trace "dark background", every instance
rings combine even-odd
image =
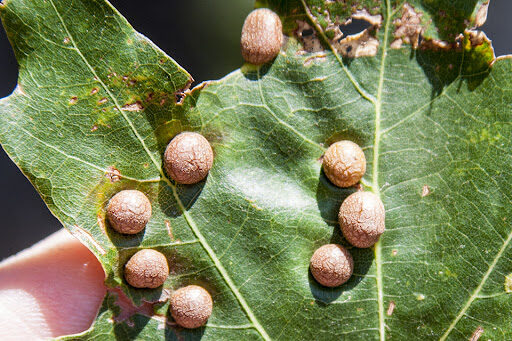
[[[148,37],[171,56],[192,75],[197,82],[210,79],[218,79],[241,66],[242,60],[239,51],[239,38],[242,25],[246,15],[252,10],[254,0],[233,0],[227,1],[205,0],[174,1],[164,0],[153,0],[142,6],[139,0],[111,0],[112,4],[125,16],[136,29]],[[0,227],[3,237],[0,243],[0,260],[29,246],[60,228],[60,223],[51,214],[40,197],[30,183],[0,147],[0,214],[3,218]],[[509,18],[512,13],[512,0],[491,0],[487,24],[482,28],[493,41],[497,56],[512,53],[512,22]],[[0,98],[9,95],[15,87],[17,78],[17,65],[3,29],[0,27]]]

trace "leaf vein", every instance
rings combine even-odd
[[[95,70],[87,60],[78,47],[73,37],[70,33],[63,19],[55,5],[53,0],[50,1],[59,19],[77,52],[112,100],[119,111],[128,124],[155,166],[160,173],[163,179],[169,186],[172,190],[174,197],[188,224],[213,262],[227,284],[237,299],[247,315],[264,340],[270,340],[270,338],[259,322],[243,297],[231,279],[228,273],[217,257],[215,253],[206,240],[200,231],[181,200],[177,192],[176,186],[173,185],[165,175],[159,163],[152,154],[132,122],[123,111],[118,102],[106,85],[97,74]]]
[[[391,15],[392,17],[390,0],[386,0],[386,20],[384,30],[384,38],[382,46],[382,53],[376,102],[374,102],[375,106],[375,130],[373,152],[373,166],[372,178],[373,182],[372,189],[375,194],[381,197],[378,178],[379,172],[379,152],[381,135],[382,133],[380,129],[382,105],[382,95],[384,86],[385,74],[385,66],[387,54],[387,50],[389,31],[391,23]],[[380,341],[386,341],[385,330],[385,321],[383,284],[382,267],[382,261],[381,242],[380,240],[374,245],[374,249],[376,268],[376,279],[377,293]]]
[[[84,164],[92,168],[100,171],[106,174],[111,172],[110,170],[106,169],[73,155],[71,155],[48,143],[42,140],[34,135],[23,127],[15,124],[19,129],[32,138],[47,147],[52,149],[69,159],[71,159]],[[150,179],[139,179],[127,176],[121,174],[118,176],[128,180],[144,183],[149,183],[158,182],[162,180],[160,178]]]
[[[260,73],[260,69],[258,69],[258,83],[259,91],[262,103],[263,106],[270,115],[280,124],[287,128],[306,142],[310,144],[323,151],[326,149],[318,143],[308,138],[292,126],[277,116],[271,109],[268,105],[263,93],[261,83],[262,79]]]
[[[475,299],[477,299],[481,291],[487,280],[505,251],[509,245],[512,238],[512,231],[511,231],[493,261],[484,275],[481,281],[468,299],[463,307],[455,318],[443,334],[439,340],[442,341],[446,340],[447,338],[454,329],[456,329],[456,326],[462,317],[466,315],[466,313]]]

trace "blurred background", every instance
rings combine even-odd
[[[226,1],[206,0],[173,1],[165,0],[153,0],[142,6],[139,0],[109,0],[130,22],[134,28],[148,37],[171,56],[193,76],[197,83],[206,80],[220,78],[243,65],[239,50],[239,42],[241,27],[246,16],[253,8],[254,0],[230,0]],[[0,228],[2,232],[2,238],[0,242],[0,260],[29,246],[60,228],[60,223],[52,216],[42,200],[30,183],[0,147],[0,214],[3,218]],[[491,0],[487,24],[482,28],[493,41],[496,55],[512,54],[512,22],[509,17],[512,12],[512,0]],[[0,98],[7,96],[15,89],[17,78],[17,65],[4,31],[0,27]]]

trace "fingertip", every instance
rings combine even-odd
[[[11,339],[41,338],[54,337],[82,332],[90,327],[97,313],[106,292],[104,282],[105,274],[97,258],[81,243],[65,230],[61,230],[26,250],[0,263],[0,339],[4,340]]]

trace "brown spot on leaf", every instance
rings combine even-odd
[[[98,128],[98,126],[97,125],[93,125],[92,129],[91,127],[91,132],[93,132],[97,130]]]
[[[64,44],[66,44],[70,43],[70,38],[69,37],[65,37],[63,41]]]
[[[375,33],[380,27],[382,23],[382,16],[378,15],[371,16],[365,9],[356,12],[344,22],[340,22],[338,18],[331,20],[329,11],[324,13],[328,24],[325,31],[331,33],[332,38],[325,37],[333,48],[339,53],[348,58],[355,58],[369,56],[374,56],[378,53],[379,41],[375,36]],[[313,28],[307,23],[303,21],[297,21],[298,27],[295,33],[302,41],[304,52],[318,52],[323,51],[323,47]],[[357,34],[353,34],[345,36],[340,27],[346,26],[351,24],[353,20],[359,20],[366,21],[369,26]],[[321,28],[316,22],[316,30]],[[303,53],[303,50],[297,53]]]
[[[192,94],[195,92],[200,91],[204,89],[209,86],[212,82],[210,81],[204,81],[194,87],[193,89],[189,90],[186,91],[187,95]]]
[[[133,112],[140,111],[141,111],[145,108],[141,105],[143,104],[139,101],[136,102],[131,104],[127,104],[122,107],[122,110],[127,111],[135,111]]]
[[[323,52],[324,50],[322,45],[313,28],[305,21],[297,20],[298,27],[295,33],[299,38],[302,42],[303,47],[303,51],[299,51],[299,53],[310,52],[308,53],[317,52]]]
[[[364,191],[364,189],[363,185],[359,182],[355,184],[354,183],[353,187],[356,191],[360,192]]]
[[[393,34],[396,39],[391,45],[392,48],[400,48],[403,43],[411,44],[414,49],[418,48],[420,36],[422,35],[425,30],[421,23],[422,13],[417,13],[412,6],[411,7],[408,3],[404,3],[402,11],[402,17],[393,21],[397,28]]]
[[[119,170],[112,166],[109,166],[105,175],[110,181],[112,183],[114,183],[120,180],[121,174]]]
[[[305,59],[304,63],[303,64],[306,68],[315,62],[324,62],[327,60],[325,52],[321,52],[314,54]]]
[[[393,251],[392,249],[392,256],[396,256],[398,252],[395,248]]]
[[[424,185],[422,189],[422,193],[421,196],[424,197],[428,196],[431,192],[431,191],[428,185]]]
[[[175,99],[175,103],[178,105],[182,105],[185,98],[190,92],[189,90],[191,85],[193,82],[194,81],[193,78],[189,78],[189,79],[183,88],[180,89],[174,93]]]
[[[475,28],[479,27],[484,25],[487,19],[489,3],[489,1],[487,1],[483,3],[479,9],[476,15],[475,22]]]
[[[98,103],[99,104],[103,104],[107,102],[109,100],[107,98],[103,98],[99,100]]]
[[[512,273],[505,276],[504,289],[506,293],[512,293]]]
[[[426,49],[434,50],[435,51],[450,50],[456,48],[460,48],[460,42],[458,41],[453,42],[455,43],[448,43],[448,42],[436,39],[426,39],[421,42],[421,48],[425,50]]]
[[[483,31],[469,30],[466,31],[466,32],[470,41],[472,46],[475,46],[482,45],[484,42],[489,41],[487,37]]]
[[[395,302],[394,301],[390,301],[387,311],[387,316],[391,316],[393,313],[396,306]]]
[[[70,99],[69,103],[72,105],[76,104],[78,100],[78,97],[74,96]]]
[[[24,96],[26,95],[26,93],[23,88],[20,84],[18,84],[15,89],[14,92]]]
[[[372,36],[369,30],[365,30],[357,35],[350,35],[343,39],[338,43],[334,44],[337,50],[342,53],[346,57],[353,58],[374,56],[378,53],[379,42],[376,38]]]
[[[473,333],[469,340],[470,341],[478,341],[482,334],[483,334],[484,330],[481,326],[478,326],[478,327]]]
[[[366,9],[362,9],[364,10],[359,10],[354,14],[352,15],[352,19],[364,20],[366,21],[373,26],[378,27],[380,27],[382,23],[382,16],[380,15],[370,15]]]
[[[99,89],[95,87],[96,88],[94,88],[91,90],[90,95],[94,95],[94,94],[98,93]]]
[[[410,44],[415,50],[419,47],[424,50],[445,51],[454,49],[458,51],[462,50],[462,44],[466,36],[470,40],[471,46],[479,46],[487,42],[491,47],[491,42],[483,32],[474,30],[465,30],[465,32],[458,35],[453,42],[444,41],[442,40],[422,37],[427,28],[422,21],[423,14],[418,12],[409,4],[405,3],[402,10],[402,17],[394,21],[396,29],[393,34],[395,39],[391,44],[391,48],[397,49],[402,47],[403,44]],[[487,12],[489,0],[481,6],[476,15],[474,28],[478,27],[484,24],[487,16]],[[447,16],[442,10],[439,14],[441,16]],[[469,25],[469,21],[466,19],[466,25]]]
[[[390,44],[390,48],[393,49],[398,49],[402,47],[402,40],[400,39],[396,39]]]
[[[97,222],[99,227],[103,234],[107,235],[107,232],[105,224],[105,214],[106,213],[102,212],[97,215]]]
[[[165,220],[165,225],[168,232],[169,237],[170,235],[171,241],[174,241],[174,237],[172,232],[172,228],[171,224],[169,220]]]

